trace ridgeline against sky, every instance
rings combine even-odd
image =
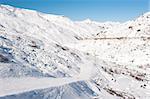
[[[149,9],[149,2],[150,0],[0,0],[0,3],[3,4],[10,5],[21,8],[33,9],[39,11],[46,13],[55,14],[65,15],[73,20],[83,20],[89,18],[93,20],[100,21],[119,21],[123,22],[129,20],[131,20],[148,11]]]

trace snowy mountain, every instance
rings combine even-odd
[[[0,86],[0,99],[149,99],[150,97],[150,62],[150,48],[149,44],[150,36],[150,14],[149,12],[141,16],[135,20],[123,23],[115,22],[107,22],[101,23],[89,20],[89,19],[79,22],[75,22],[66,17],[62,16],[46,14],[31,10],[15,8],[7,5],[0,5]]]

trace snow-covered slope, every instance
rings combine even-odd
[[[135,20],[124,23],[117,23],[111,22],[101,23],[88,20],[80,22],[72,22],[69,18],[62,16],[46,14],[30,10],[15,8],[10,6],[2,5],[0,7],[0,86],[0,99],[150,99],[149,72],[149,64],[150,58],[149,51],[150,49],[149,44],[150,36],[149,38],[150,30],[150,13],[147,13]]]
[[[104,25],[92,23],[90,24],[89,24],[92,28],[93,25],[98,27],[99,26],[100,27],[99,32],[97,30],[95,33],[93,36],[94,37],[84,38],[76,47],[83,51],[85,50],[91,53],[94,52],[100,56],[99,58],[106,60],[109,60],[118,64],[139,65],[144,65],[149,64],[150,59],[149,50],[150,31],[150,13],[146,13],[135,20],[133,21],[129,21],[125,23],[120,24],[114,23],[116,24],[111,23],[103,24]],[[103,27],[103,29],[100,28]]]
[[[20,79],[23,77],[48,77],[48,79],[52,78],[58,78],[69,77],[68,80],[71,77],[81,78],[87,79],[86,74],[92,72],[94,62],[90,56],[75,49],[69,48],[63,45],[67,43],[76,43],[82,37],[83,33],[87,34],[88,31],[84,29],[79,27],[74,23],[67,18],[61,17],[63,16],[48,15],[29,10],[19,9],[8,6],[1,5],[0,9],[1,13],[0,14],[0,36],[0,57],[1,55],[0,62],[0,77],[7,80],[7,78],[13,79],[14,77]],[[67,86],[69,87],[65,90],[68,90],[71,95],[72,92],[72,97],[77,98],[82,98],[81,94],[85,97],[90,98],[97,95],[90,87],[90,82],[80,81],[82,82],[77,82],[78,80],[73,84]],[[47,92],[50,93],[50,98],[53,91],[58,90],[62,91],[61,93],[57,93],[51,97],[56,97],[58,94],[58,99],[64,93],[62,88],[53,88]],[[1,87],[1,96],[6,95],[10,95],[11,91],[8,87],[4,86],[5,87]],[[40,91],[44,98],[47,93],[46,90]],[[6,81],[1,80],[1,85],[4,85]],[[83,91],[85,92],[79,93],[78,94],[77,90]],[[98,73],[94,70],[93,74]],[[19,92],[27,91],[28,90],[23,90]],[[51,85],[47,85],[48,89]],[[32,88],[35,89],[39,89],[40,85],[38,88]],[[66,95],[65,97],[61,99],[66,99]],[[33,81],[27,80],[32,83]],[[17,89],[14,93],[18,92]],[[12,83],[9,83],[11,87]],[[10,90],[9,92],[4,90]],[[68,84],[69,82],[64,81]],[[59,81],[63,83],[60,79]],[[86,68],[86,70],[83,69]]]

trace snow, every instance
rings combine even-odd
[[[137,19],[123,23],[115,22],[104,22],[102,23],[93,21],[89,19],[85,20],[86,21],[75,22],[64,16],[46,14],[32,10],[15,8],[7,5],[0,5],[0,86],[0,99],[149,99],[150,95],[150,85],[149,87],[150,73],[150,47],[149,43],[150,35],[150,12],[140,16]]]
[[[47,88],[54,87],[56,87],[71,83],[80,81],[89,80],[92,74],[91,75],[92,71],[92,66],[91,68],[92,64],[91,66],[87,66],[90,65],[90,62],[88,62],[83,65],[85,66],[81,66],[81,69],[79,75],[78,75],[74,77],[55,78],[44,77],[40,78],[34,77],[28,77],[14,78],[10,77],[8,78],[4,78],[0,79],[0,85],[4,85],[0,87],[0,97],[7,95],[17,94],[22,93],[28,91]]]
[[[21,78],[8,78],[0,79],[0,84],[4,86],[1,86],[0,91],[0,97],[7,95],[9,95],[21,93],[28,91],[39,89],[41,89],[53,87],[60,86],[74,82],[81,81],[81,79],[73,78],[38,78],[28,77],[24,78],[25,77]]]

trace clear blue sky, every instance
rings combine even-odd
[[[23,8],[32,9],[40,11],[46,13],[57,14],[64,15],[72,19],[73,20],[83,20],[89,18],[93,20],[100,21],[125,21],[133,19],[146,12],[149,10],[149,2],[150,0],[0,0],[0,3],[3,4],[11,5],[16,7]]]

